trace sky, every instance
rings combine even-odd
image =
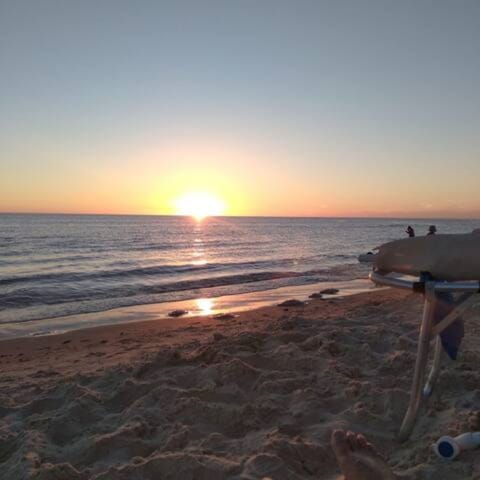
[[[384,0],[380,1],[356,0],[191,0],[93,0],[0,0],[0,212],[28,212],[174,214],[180,198],[199,191],[221,200],[227,215],[446,217],[480,217],[480,93],[480,3],[476,0]]]

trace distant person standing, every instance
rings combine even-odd
[[[407,233],[410,238],[415,237],[415,232],[413,228],[409,225],[406,230],[405,232]]]
[[[427,236],[428,235],[435,235],[437,231],[436,227],[435,225],[431,225],[428,230]]]

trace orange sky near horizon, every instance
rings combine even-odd
[[[62,160],[63,152],[47,152],[48,164],[30,165],[28,174],[15,167],[1,179],[3,187],[0,193],[0,212],[128,214],[173,215],[180,213],[176,204],[181,196],[194,192],[205,192],[218,198],[225,204],[224,215],[245,216],[278,216],[345,217],[368,216],[436,218],[441,217],[469,218],[478,216],[478,210],[471,196],[458,191],[455,184],[442,187],[444,195],[438,195],[438,182],[411,184],[409,172],[393,171],[390,176],[370,170],[349,175],[339,161],[319,157],[320,168],[300,169],[280,156],[277,161],[267,157],[265,151],[247,150],[238,146],[211,147],[197,143],[190,148],[166,148],[127,154],[112,153],[113,159],[95,167],[95,158],[75,161],[66,165]]]

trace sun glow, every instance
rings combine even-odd
[[[174,202],[176,211],[176,214],[181,215],[192,216],[197,220],[201,220],[209,216],[213,216],[222,215],[225,210],[225,206],[224,202],[214,195],[204,192],[192,192],[183,195]]]

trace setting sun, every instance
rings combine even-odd
[[[209,216],[213,216],[222,215],[225,210],[225,206],[224,202],[214,195],[206,192],[191,192],[180,197],[174,202],[176,210],[176,214],[181,215],[191,216],[198,220],[202,219]]]

